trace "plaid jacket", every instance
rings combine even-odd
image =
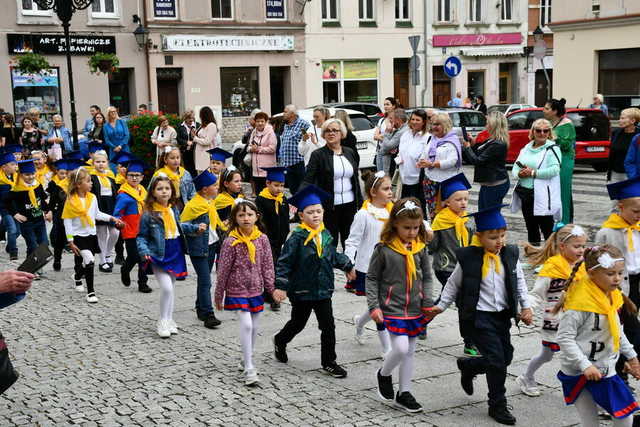
[[[302,132],[312,126],[308,122],[298,117],[292,124],[285,123],[283,129],[281,136],[281,143],[278,155],[280,165],[284,167],[288,167],[294,164],[305,161],[303,157],[298,150],[298,144],[302,137]]]

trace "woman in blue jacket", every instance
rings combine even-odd
[[[627,108],[621,112],[619,123],[620,129],[614,132],[611,139],[610,158],[615,155],[616,151],[627,149],[624,160],[624,170],[628,179],[634,178],[635,176],[640,175],[640,151],[638,145],[640,142],[640,126],[640,109],[636,108]],[[621,176],[615,177],[611,177],[607,175],[608,181],[613,180],[610,178],[616,178],[621,179]],[[614,162],[619,159],[613,158]]]
[[[115,157],[116,154],[122,151],[126,152],[130,152],[129,141],[129,132],[128,127],[124,120],[119,118],[116,108],[111,105],[107,110],[107,121],[104,125],[103,131],[104,135],[104,142],[110,147],[111,158]]]

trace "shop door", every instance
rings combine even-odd
[[[182,68],[158,68],[156,70],[158,94],[158,110],[166,114],[180,114],[180,99],[179,90],[182,78]]]
[[[329,103],[340,102],[340,82],[336,82],[332,81],[333,82],[323,82],[323,103]]]
[[[130,88],[129,84],[131,77],[132,69],[128,68],[119,68],[117,72],[109,73],[109,93],[110,105],[114,106],[118,109],[119,115],[128,115],[131,113],[130,92]]]
[[[443,66],[433,66],[433,79],[432,83],[433,97],[433,107],[446,107],[448,102],[451,98],[451,83],[449,79],[444,72]]]
[[[516,101],[515,96],[517,92],[516,66],[518,64],[510,63],[499,64],[499,103],[504,104],[515,103]]]
[[[553,70],[548,68],[547,73],[549,78],[549,82],[551,83],[549,90],[547,90],[548,85],[547,80],[544,74],[544,70],[537,70],[535,74],[535,105],[539,106],[543,106],[550,98],[549,93],[553,93]]]
[[[402,106],[407,107],[410,105],[409,94],[409,58],[394,58],[394,96]]]
[[[291,102],[290,91],[290,67],[270,67],[270,84],[271,112],[272,115],[282,112],[287,104]]]

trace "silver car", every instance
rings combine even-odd
[[[486,119],[485,115],[478,111],[464,108],[442,108],[421,107],[405,109],[408,118],[415,109],[425,109],[429,108],[438,113],[444,113],[449,115],[453,125],[453,129],[461,140],[462,138],[462,128],[464,127],[469,134],[475,135],[485,129],[486,123]]]

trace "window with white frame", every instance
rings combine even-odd
[[[468,22],[478,23],[482,21],[482,0],[469,0],[469,9]]]
[[[321,0],[322,16],[322,21],[338,21],[338,0]]]
[[[452,9],[451,0],[438,0],[437,6],[438,5],[437,12],[438,22],[452,22]]]
[[[117,18],[118,16],[117,0],[94,0],[92,4],[91,11],[92,17],[97,18]]]
[[[359,0],[359,21],[375,21],[375,0]]]
[[[21,0],[21,11],[23,15],[51,16],[53,11],[49,10],[41,10],[34,0]]]
[[[513,0],[501,0],[501,20],[504,21],[511,21],[513,18]]]
[[[546,27],[551,21],[551,12],[552,0],[540,0],[540,26],[542,27]]]
[[[409,0],[395,0],[395,21],[410,21],[410,4]]]
[[[211,0],[212,6],[212,19],[233,19],[233,0]]]

